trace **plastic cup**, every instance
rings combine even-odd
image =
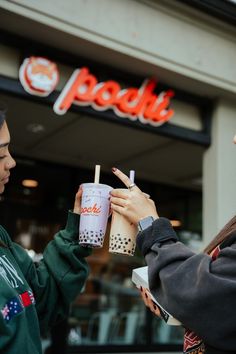
[[[79,245],[85,246],[93,248],[97,248],[102,247],[106,230],[109,213],[110,205],[110,192],[113,188],[109,186],[104,184],[88,183],[84,183],[82,186],[83,191],[81,203],[81,210],[79,232]]]
[[[136,238],[138,231],[137,226],[129,221],[123,216],[117,212],[113,211],[111,225],[109,241],[109,252],[111,253],[132,256],[134,255],[136,246]],[[129,193],[129,189],[118,189],[124,192]]]

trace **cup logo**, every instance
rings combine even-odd
[[[53,91],[57,85],[59,80],[59,73],[56,64],[45,58],[41,57],[29,57],[31,58],[26,58],[20,68],[19,76],[21,84],[28,93],[36,95],[45,97],[49,95]]]
[[[81,210],[81,216],[82,214],[85,215],[99,215],[101,212],[101,206],[98,207],[96,202],[93,206],[86,207],[82,207]]]

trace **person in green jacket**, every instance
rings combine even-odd
[[[82,192],[80,188],[75,197],[74,210],[68,212],[68,217],[65,229],[58,232],[47,246],[44,252],[42,260],[36,265],[21,246],[13,242],[4,228],[0,224],[0,353],[9,354],[42,354],[41,334],[45,333],[58,321],[68,316],[69,305],[82,290],[88,275],[88,266],[85,258],[91,253],[91,249],[81,247],[78,243],[78,232],[81,196]],[[10,136],[5,117],[6,112],[2,110],[0,114],[0,195],[4,192],[5,186],[9,180],[11,169],[15,167],[16,163],[9,152]]]

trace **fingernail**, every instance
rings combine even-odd
[[[118,169],[116,167],[112,167],[112,171],[114,172]]]
[[[153,305],[153,306],[156,311],[157,307],[154,303]]]

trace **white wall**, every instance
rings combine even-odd
[[[174,77],[170,77],[168,71],[182,75],[179,85],[190,85],[189,79],[196,80],[195,84],[200,83],[203,90],[203,83],[227,92],[236,93],[236,68],[235,64],[236,50],[236,43],[235,39],[236,29],[192,9],[174,0],[157,1],[145,0],[101,0],[97,1],[91,0],[51,0],[47,1],[29,0],[14,0],[10,1],[0,0],[0,8],[10,11],[11,16],[5,12],[0,21],[3,27],[9,26],[10,31],[16,30],[29,36],[46,41],[51,38],[51,42],[57,46],[64,45],[72,49],[81,52],[89,50],[89,43],[96,44],[95,59],[99,58],[108,61],[107,52],[101,49],[109,48],[114,62],[121,62],[125,59],[127,66],[129,57],[139,61],[140,65],[136,64],[136,70],[147,70],[158,73],[173,84]],[[32,26],[33,21],[47,28],[47,32],[41,32]],[[17,17],[10,24],[13,13],[25,20],[25,28],[22,20],[17,29]],[[67,39],[55,31],[68,34]],[[81,39],[85,41],[80,47]],[[27,32],[27,19],[29,20]]]
[[[234,101],[219,100],[213,116],[212,137],[212,143],[210,148],[204,153],[203,170],[203,210],[204,222],[203,226],[204,236],[204,243],[207,244],[213,237],[224,225],[232,217],[236,214],[236,145],[232,143],[233,137],[236,132],[236,102]]]

